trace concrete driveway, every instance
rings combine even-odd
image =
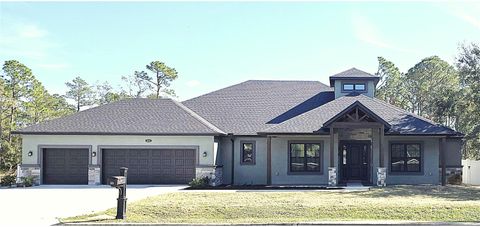
[[[83,186],[44,185],[28,188],[4,188],[0,189],[0,226],[25,226],[34,224],[36,226],[46,226],[58,223],[57,218],[79,215],[104,210],[109,208],[116,207],[116,199],[118,196],[118,190],[105,185],[99,186]],[[186,187],[183,185],[157,185],[153,186],[143,185],[128,185],[127,192],[128,203],[147,197],[165,193],[177,191]]]

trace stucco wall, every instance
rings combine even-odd
[[[236,137],[234,143],[234,167],[235,175],[234,180],[236,185],[263,185],[267,184],[267,172],[266,137]],[[255,153],[256,159],[254,165],[243,165],[240,163],[241,157],[241,152],[240,154],[241,146],[240,141],[255,141]]]
[[[387,169],[387,184],[439,184],[439,138],[427,137],[414,137],[406,136],[396,137],[386,136],[383,144],[385,156],[385,162]],[[413,173],[407,174],[391,173],[390,168],[390,142],[400,142],[410,141],[415,142],[419,142],[423,145],[422,172],[420,173]]]
[[[293,136],[289,137],[282,137],[272,138],[272,184],[276,185],[283,184],[297,184],[306,185],[311,184],[328,185],[328,171],[330,154],[329,153],[329,149],[330,145],[328,136],[297,137]],[[289,141],[293,141],[297,142],[306,141],[312,142],[313,141],[318,141],[322,143],[323,151],[323,155],[321,161],[321,166],[322,172],[319,174],[297,174],[293,175],[288,173],[289,166],[288,161],[289,153],[289,149],[288,145]]]
[[[341,97],[346,95],[350,93],[351,92],[342,92],[342,83],[365,83],[367,87],[366,91],[365,93],[361,93],[363,94],[370,97],[374,97],[375,87],[374,83],[373,81],[359,80],[336,80],[334,86],[335,98]]]
[[[214,147],[214,136],[106,136],[78,135],[22,135],[22,164],[39,164],[39,146],[58,145],[86,145],[91,146],[91,152],[96,152],[99,154],[98,150],[99,146],[116,146],[120,145],[131,146],[166,146],[198,146],[199,149],[197,163],[199,165],[213,165],[215,157],[213,149]],[[100,154],[93,158],[91,154],[91,164],[96,165],[100,159]],[[28,157],[28,151],[32,151],[33,155]],[[150,139],[152,140],[149,144],[144,140]],[[203,157],[203,152],[207,153],[206,157]]]

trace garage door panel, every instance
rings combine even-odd
[[[88,184],[88,164],[89,160],[88,155],[89,154],[88,149],[70,148],[47,148],[43,150],[43,184]]]
[[[191,149],[103,149],[103,176],[104,184],[109,176],[118,175],[119,168],[125,166],[129,168],[128,175],[128,184],[183,184],[188,182],[195,177],[195,150]]]

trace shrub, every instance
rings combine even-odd
[[[11,186],[16,183],[16,176],[14,175],[6,175],[1,178],[1,180],[0,185],[3,186]]]
[[[21,181],[25,187],[30,187],[34,185],[35,181],[36,178],[33,176],[27,176],[25,177],[21,177]]]
[[[450,176],[449,176],[447,180],[449,184],[458,185],[462,184],[462,175],[460,174],[454,174]]]
[[[210,178],[207,176],[200,178],[196,178],[189,182],[189,186],[192,188],[202,188],[209,187]]]

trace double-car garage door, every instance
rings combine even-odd
[[[195,177],[195,150],[191,149],[104,149],[102,152],[103,163],[102,168],[103,183],[105,183],[107,178],[110,176],[119,174],[119,168],[123,166],[128,167],[128,175],[127,179],[129,184],[182,184],[187,183]]]
[[[128,183],[133,184],[182,184],[187,183],[195,177],[195,149],[123,149],[102,149],[102,183],[106,184],[106,179],[111,176],[119,174],[119,168],[124,166],[129,168],[128,173]],[[89,150],[78,148],[45,148],[43,151],[43,184],[88,184],[88,176]]]

